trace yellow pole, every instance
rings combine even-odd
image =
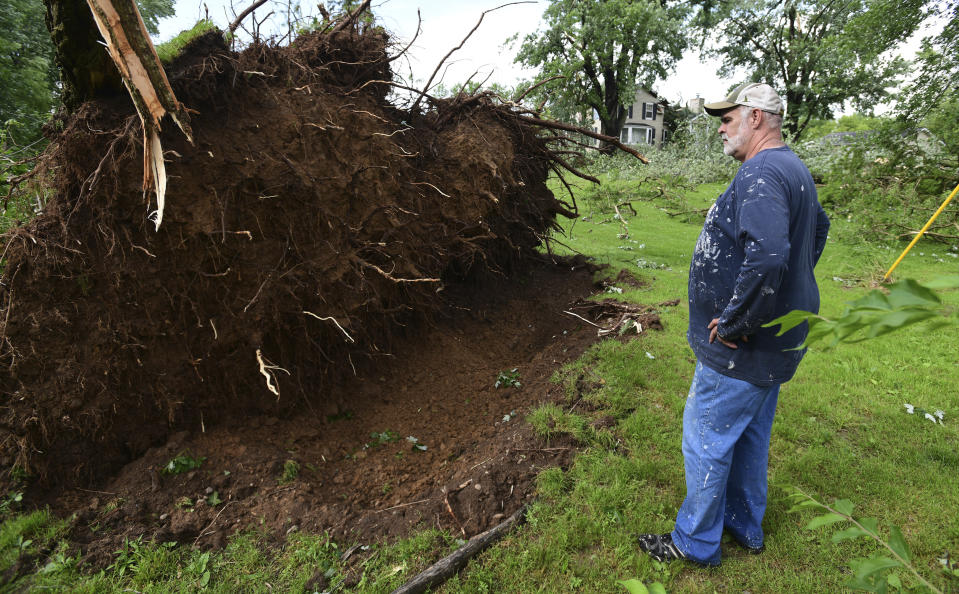
[[[939,215],[959,191],[959,184],[955,188],[909,244],[898,258],[884,275],[883,280],[887,280],[889,276],[910,250],[918,241]]]

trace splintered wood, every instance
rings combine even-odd
[[[162,222],[167,182],[162,148],[159,136],[162,118],[168,113],[192,145],[193,141],[188,114],[185,107],[177,101],[134,1],[130,0],[87,0],[97,26],[106,44],[108,52],[116,65],[135,105],[143,127],[143,146],[144,164],[143,187],[145,191],[152,183],[157,199],[157,210],[150,216],[157,229]]]

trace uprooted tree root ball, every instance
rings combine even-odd
[[[193,113],[194,146],[169,126],[163,134],[169,184],[162,226],[156,231],[149,215],[157,206],[143,190],[139,123],[127,96],[92,102],[68,118],[44,159],[56,191],[38,218],[7,236],[0,302],[0,376],[3,467],[23,470],[45,485],[89,484],[184,427],[210,427],[231,418],[262,413],[282,416],[304,408],[333,413],[347,396],[337,392],[338,378],[362,372],[388,353],[394,341],[440,310],[446,286],[489,271],[508,272],[532,252],[561,215],[573,213],[546,188],[547,173],[558,161],[540,127],[518,117],[519,110],[483,95],[431,102],[425,112],[402,112],[386,100],[391,88],[387,37],[373,30],[302,35],[291,47],[253,46],[238,54],[227,50],[217,31],[195,40],[167,70],[176,95]]]

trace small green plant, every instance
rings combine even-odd
[[[203,457],[195,458],[187,453],[181,453],[169,461],[160,471],[164,474],[175,475],[194,470],[199,468],[207,458]]]
[[[206,501],[209,506],[214,507],[223,503],[223,501],[219,495],[218,491],[214,491],[207,496]]]
[[[116,561],[107,568],[107,571],[112,572],[115,577],[120,578],[124,576],[127,572],[135,573],[140,561],[142,557],[142,537],[139,537],[133,541],[125,539],[122,548],[114,553],[116,557]]]
[[[514,368],[508,371],[501,371],[498,375],[494,385],[495,388],[509,387],[516,388],[521,387],[521,382],[519,381],[520,375],[518,372],[518,368]]]
[[[280,484],[287,484],[296,480],[301,466],[295,460],[289,459],[284,463],[283,472],[279,480]]]
[[[194,503],[192,499],[188,497],[184,496],[178,499],[174,504],[176,508],[184,509],[189,512],[192,512],[194,508]]]
[[[63,571],[67,571],[77,566],[79,556],[73,557],[67,555],[62,549],[66,547],[61,547],[61,549],[56,551],[49,557],[47,562],[39,571],[44,574],[54,574]]]
[[[943,593],[919,573],[912,563],[912,554],[898,526],[890,526],[888,530],[889,537],[886,541],[879,535],[878,522],[872,518],[856,518],[852,516],[854,505],[848,499],[836,500],[831,506],[820,502],[800,489],[794,487],[788,497],[795,503],[789,512],[798,512],[808,509],[826,512],[812,519],[806,526],[806,530],[812,530],[842,522],[851,522],[852,526],[834,533],[831,540],[835,543],[861,537],[870,538],[886,549],[888,555],[878,554],[866,559],[856,559],[850,563],[854,576],[845,584],[852,589],[873,592],[886,592],[889,588],[902,589],[902,584],[898,576],[887,571],[896,568],[906,568],[927,590],[939,594]],[[947,559],[946,567],[952,569]]]
[[[0,517],[4,517],[13,511],[18,508],[23,498],[23,492],[11,492],[0,501]]]
[[[211,576],[211,572],[209,568],[210,556],[210,551],[194,556],[184,570],[187,575],[191,576],[194,580],[194,585],[200,589],[206,588],[209,584]]]
[[[378,447],[386,444],[395,442],[399,440],[399,434],[388,429],[381,432],[372,432],[370,435],[371,441],[364,445],[364,449]]]

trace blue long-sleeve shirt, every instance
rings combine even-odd
[[[787,147],[763,150],[742,164],[731,184],[710,209],[694,251],[689,274],[689,301],[690,323],[687,339],[698,359],[722,374],[762,386],[785,382],[792,378],[805,350],[791,350],[803,342],[809,328],[805,323],[776,338],[777,328],[761,328],[764,324],[794,309],[819,312],[819,293],[813,270],[825,246],[829,220],[819,203],[813,179],[802,161]],[[718,332],[724,339],[737,341],[738,349],[731,349],[717,340],[709,344],[709,322],[719,318]]]

